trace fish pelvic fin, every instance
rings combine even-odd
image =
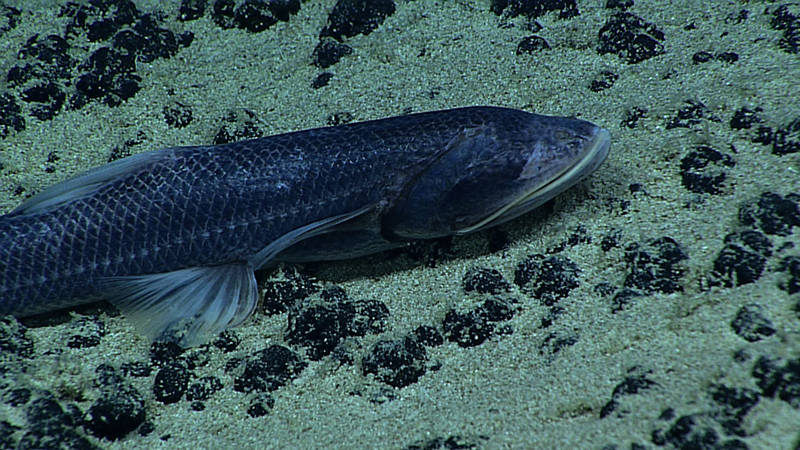
[[[246,263],[234,263],[224,265],[205,267],[192,267],[164,273],[107,278],[103,280],[109,294],[108,300],[120,309],[125,316],[144,334],[153,340],[173,342],[185,348],[204,344],[224,330],[240,324],[252,313],[258,303],[258,293],[253,267]]]

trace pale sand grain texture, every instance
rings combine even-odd
[[[778,288],[789,276],[778,268],[783,258],[800,255],[800,226],[786,236],[766,235],[773,247],[764,273],[756,282],[730,288],[704,289],[727,234],[743,229],[736,214],[763,193],[800,194],[800,153],[775,156],[767,146],[751,142],[753,131],[731,129],[730,120],[738,109],[760,107],[764,125],[777,129],[800,117],[800,56],[779,49],[780,31],[770,26],[774,2],[654,2],[638,2],[630,11],[664,31],[664,54],[633,65],[612,54],[598,55],[598,31],[615,12],[601,7],[605,2],[579,2],[580,15],[563,21],[553,12],[537,19],[552,50],[516,56],[516,45],[529,34],[525,17],[502,19],[489,11],[489,1],[397,1],[397,11],[372,33],[347,39],[354,52],[329,69],[335,75],[328,86],[314,90],[310,83],[321,70],[311,65],[311,54],[334,0],[308,0],[297,15],[260,33],[218,28],[209,17],[178,23],[176,2],[136,1],[140,10],[165,12],[165,28],[195,33],[194,42],[171,58],[136,64],[142,90],[115,109],[95,102],[42,123],[26,115],[27,128],[0,140],[0,211],[7,212],[30,194],[78,172],[106,162],[113,148],[132,140],[131,153],[176,145],[210,144],[227,112],[253,111],[264,135],[325,125],[332,113],[349,112],[356,121],[459,106],[490,104],[555,115],[576,115],[609,129],[614,139],[609,159],[592,177],[557,199],[552,213],[543,217],[527,216],[500,228],[509,242],[504,250],[490,252],[491,231],[457,239],[433,268],[406,256],[380,255],[353,261],[315,265],[312,269],[320,283],[340,285],[352,300],[373,299],[385,303],[390,313],[384,334],[349,338],[345,346],[354,363],[344,365],[329,356],[312,362],[292,383],[273,392],[274,408],[265,417],[251,418],[246,411],[252,397],[232,390],[233,375],[223,369],[228,361],[275,344],[285,345],[286,313],[269,316],[260,313],[235,331],[243,340],[235,352],[203,351],[208,363],[191,371],[194,378],[215,375],[224,384],[197,413],[186,399],[166,406],[153,398],[153,374],[126,380],[144,396],[152,433],[142,437],[136,430],[117,442],[98,439],[78,426],[77,431],[102,448],[401,448],[448,440],[485,448],[655,448],[654,435],[670,435],[670,445],[684,443],[675,423],[693,420],[692,434],[712,433],[718,444],[738,438],[751,448],[796,448],[800,443],[800,396],[786,401],[764,392],[752,370],[761,357],[771,358],[779,369],[792,360],[800,368],[800,296]],[[65,323],[26,330],[35,347],[31,359],[6,359],[0,399],[17,387],[49,392],[65,407],[75,405],[84,413],[101,394],[93,383],[97,366],[148,360],[148,345],[123,318],[101,314],[107,332],[96,347],[75,350],[64,345],[81,316],[76,314]],[[415,384],[395,389],[361,372],[362,359],[379,339],[400,339],[421,325],[439,326],[449,310],[468,311],[487,297],[463,291],[462,276],[472,267],[496,268],[509,283],[518,308],[513,318],[495,325],[506,330],[469,349],[450,342],[427,348],[427,371]],[[613,298],[630,272],[625,249],[634,244],[654,254],[648,244],[662,236],[675,240],[688,258],[678,263],[678,293],[647,293],[613,314]],[[577,265],[579,286],[557,302],[558,313],[514,284],[515,270],[528,255],[550,252]],[[56,16],[62,1],[23,6],[19,25],[0,36],[0,75],[16,64],[16,52],[32,34],[62,33],[66,19]],[[734,159],[735,167],[713,166],[728,175],[720,195],[691,193],[682,183],[681,160],[699,145],[706,145]],[[744,305],[758,304],[774,332],[753,343],[743,339],[731,324]],[[714,395],[723,386],[757,399],[741,418]],[[161,108],[177,101],[193,110],[193,122],[178,130],[165,124]],[[689,101],[705,104],[705,117],[689,128],[665,127]],[[19,440],[26,431],[25,405],[16,407],[0,400],[0,419],[20,428],[12,437]],[[738,61],[691,64],[698,51],[738,53]],[[587,87],[604,69],[620,76],[612,88],[594,93]],[[620,125],[633,107],[647,110],[634,129]],[[601,410],[613,399],[619,404],[603,419]],[[789,382],[800,389],[800,374],[788,372]],[[730,419],[738,425],[739,435],[721,425]],[[612,236],[617,245],[603,251],[601,243]],[[733,20],[743,8],[750,12],[745,21]],[[604,283],[612,289],[604,296],[595,287]],[[53,150],[60,159],[46,162]]]

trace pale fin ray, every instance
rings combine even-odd
[[[225,265],[206,267],[193,267],[164,273],[110,278],[103,280],[110,292],[109,301],[115,305],[146,335],[152,339],[173,341],[183,347],[189,347],[205,343],[224,330],[240,324],[255,310],[258,299],[257,286],[252,266],[245,263],[234,263]]]
[[[88,197],[103,186],[137,171],[143,167],[172,156],[173,152],[169,148],[155,151],[139,154],[120,159],[103,166],[92,169],[77,176],[66,180],[49,187],[28,199],[11,211],[8,215],[39,214],[56,208],[81,198]]]
[[[368,205],[359,209],[343,214],[326,218],[297,228],[283,235],[276,239],[249,259],[250,264],[257,269],[263,268],[267,264],[274,259],[277,254],[294,244],[311,237],[331,231],[334,227],[342,223],[353,219],[375,209],[375,205]]]

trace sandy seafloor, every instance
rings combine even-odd
[[[637,2],[629,11],[663,32],[663,54],[632,64],[615,54],[598,54],[598,31],[618,10],[604,8],[605,1],[578,1],[579,16],[561,20],[554,11],[536,19],[551,49],[516,55],[517,43],[531,34],[527,17],[500,17],[489,11],[489,1],[397,1],[397,9],[371,34],[344,39],[354,52],[326,70],[334,74],[327,86],[312,90],[311,81],[323,70],[311,64],[311,54],[335,0],[308,0],[292,18],[257,33],[216,26],[210,8],[197,21],[177,22],[178,2],[135,1],[140,11],[163,13],[160,24],[177,34],[191,30],[195,40],[172,57],[135,65],[142,90],[115,108],[94,100],[78,110],[61,110],[49,121],[35,119],[15,86],[1,87],[20,103],[27,127],[0,140],[0,211],[7,212],[29,195],[85,169],[104,164],[115,147],[133,153],[171,146],[210,144],[228,112],[251,111],[263,135],[327,125],[331,115],[345,112],[360,120],[469,105],[500,105],[549,115],[578,116],[609,129],[614,139],[609,159],[594,175],[558,198],[547,216],[528,215],[493,231],[455,238],[433,264],[398,253],[315,265],[309,269],[321,286],[339,285],[352,300],[376,299],[389,309],[383,332],[345,339],[341,347],[354,360],[350,365],[330,356],[310,362],[303,346],[286,344],[287,314],[258,313],[235,331],[242,343],[228,354],[214,347],[203,351],[205,363],[190,371],[192,380],[213,374],[223,385],[195,412],[186,398],[168,405],[154,399],[154,375],[124,379],[143,397],[149,434],[136,430],[115,441],[97,438],[77,421],[73,430],[101,448],[380,448],[473,446],[477,448],[676,448],[703,441],[704,447],[791,449],[800,445],[800,293],[789,294],[790,272],[781,262],[800,256],[797,196],[776,220],[785,225],[780,234],[740,220],[740,208],[756,204],[763,194],[800,195],[800,152],[774,155],[771,145],[752,142],[758,126],[781,130],[800,117],[800,54],[787,52],[778,44],[784,32],[770,24],[782,1]],[[84,414],[102,394],[95,382],[97,366],[149,361],[149,345],[124,318],[101,309],[98,317],[107,327],[97,346],[72,349],[65,344],[84,315],[73,310],[50,325],[32,325],[23,332],[34,346],[29,358],[5,351],[0,397],[0,421],[17,427],[6,445],[16,445],[31,428],[30,405],[38,395],[56,399],[65,411],[75,405]],[[500,296],[518,300],[512,319],[499,321],[486,342],[468,348],[452,342],[426,347],[425,373],[415,382],[398,389],[362,372],[362,360],[379,339],[401,339],[423,324],[441,331],[447,311],[469,312],[492,295],[464,292],[462,277],[475,267],[496,269],[511,287]],[[261,418],[247,414],[253,396],[232,390],[234,375],[224,367],[233,357],[245,357],[276,343],[296,351],[309,366],[286,385],[271,393],[275,406]],[[64,1],[4,2],[21,10],[17,24],[0,35],[0,75],[18,63],[18,51],[33,34],[63,34],[67,19],[56,14]],[[514,281],[517,267],[531,254],[553,255],[577,265],[577,286],[550,306]],[[771,243],[771,250],[753,249],[732,238],[730,246],[766,263],[751,283],[713,286],[713,271],[728,234],[749,230]],[[634,245],[654,258],[643,270],[666,269],[673,293],[640,285],[640,294],[616,311],[614,298],[636,269],[625,259]],[[686,172],[726,176],[716,192],[691,192],[683,181]],[[687,170],[681,163],[702,145],[733,161]],[[193,120],[184,128],[169,127],[161,110],[178,102],[192,111]],[[662,264],[654,240],[670,237],[687,257]],[[756,112],[762,121],[749,130],[731,128],[731,118],[744,107]],[[693,54],[735,52],[739,60],[692,63]],[[596,93],[588,87],[604,70],[619,75],[613,86]],[[667,127],[689,103],[703,105],[682,127]],[[71,41],[78,61],[99,45],[78,37]],[[27,404],[13,405],[10,392],[23,387],[32,394]],[[632,129],[622,124],[635,109],[646,111]],[[503,249],[489,248],[497,232],[508,241]],[[798,146],[800,130],[787,135]]]

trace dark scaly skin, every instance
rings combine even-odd
[[[485,127],[498,142],[520,143],[531,120],[572,121],[567,125],[594,128],[588,122],[540,116],[512,109],[475,107],[412,115],[290,133],[217,146],[170,148],[156,151],[163,157],[108,184],[92,194],[38,214],[11,213],[0,217],[0,314],[23,316],[80,304],[105,295],[98,281],[107,277],[167,272],[194,266],[209,266],[247,260],[275,239],[302,225],[374,205],[374,210],[338,232],[341,236],[365,236],[365,248],[349,254],[334,245],[315,254],[312,245],[299,245],[286,252],[288,260],[332,259],[373,252],[397,245],[403,240],[389,234],[382,219],[424,169],[439,158],[464,129]],[[325,234],[308,241],[323,244]]]

